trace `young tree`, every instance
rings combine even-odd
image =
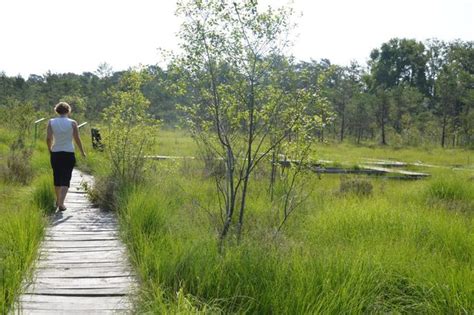
[[[108,95],[111,101],[111,105],[104,110],[103,116],[104,120],[108,127],[108,131],[105,135],[104,144],[111,164],[112,178],[118,182],[117,185],[126,184],[134,184],[138,182],[143,178],[143,174],[145,159],[144,155],[146,150],[153,141],[156,121],[150,118],[147,111],[149,106],[149,102],[143,94],[140,89],[146,79],[146,73],[132,70],[125,73],[117,86],[108,90]]]
[[[387,126],[389,122],[390,102],[389,96],[387,91],[380,87],[376,90],[375,99],[375,106],[374,111],[376,119],[377,124],[380,129],[381,135],[381,145],[387,145]]]
[[[217,0],[190,0],[179,2],[177,11],[184,19],[181,33],[181,47],[185,54],[179,60],[188,74],[192,89],[194,105],[186,109],[189,124],[198,143],[219,160],[223,160],[225,172],[223,176],[216,179],[217,188],[224,201],[222,210],[224,215],[223,225],[220,234],[220,246],[236,220],[235,233],[240,238],[244,221],[248,191],[251,180],[251,174],[259,163],[268,156],[272,149],[287,139],[288,133],[304,119],[306,104],[302,93],[289,93],[279,82],[271,81],[271,71],[277,58],[268,57],[281,55],[288,43],[289,19],[291,11],[285,8],[274,10],[269,8],[261,13],[256,1],[248,0],[236,2]]]
[[[326,87],[329,100],[332,104],[334,111],[337,115],[337,120],[339,123],[339,141],[343,143],[349,118],[348,117],[347,112],[349,104],[354,96],[361,91],[361,70],[359,65],[353,62],[349,67],[331,66],[328,75],[327,74],[328,79],[326,83]]]
[[[373,133],[374,117],[372,109],[374,106],[375,100],[375,96],[369,93],[358,93],[352,98],[347,110],[348,120],[348,128],[351,133],[355,138],[357,144],[360,144],[362,139]]]
[[[456,41],[449,44],[448,51],[446,54],[446,59],[440,70],[436,79],[434,92],[435,108],[435,114],[439,117],[441,125],[441,145],[443,148],[446,144],[446,138],[451,134],[454,147],[461,131],[469,144],[470,140],[470,126],[471,122],[466,118],[470,117],[471,108],[473,103],[472,87],[474,83],[474,66],[473,57],[474,55],[473,42],[460,42]]]

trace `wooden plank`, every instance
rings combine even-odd
[[[39,257],[43,260],[50,260],[54,259],[63,260],[71,259],[74,260],[84,258],[84,259],[99,258],[103,259],[108,258],[123,258],[125,255],[125,249],[110,251],[87,252],[75,253],[68,252],[60,253],[56,252],[52,252],[46,253],[42,252]]]
[[[46,309],[36,309],[25,307],[19,314],[38,315],[66,315],[64,314],[71,315],[82,315],[86,314],[91,315],[95,314],[106,315],[129,314],[130,314],[130,311],[126,309],[120,310],[101,310],[98,312],[97,310],[93,309],[71,310],[68,309],[67,311],[63,310],[52,310],[48,308]]]
[[[55,222],[53,222],[52,228],[57,227],[55,226],[60,226],[64,227],[69,225],[74,226],[86,226],[103,225],[103,226],[107,225],[116,227],[117,220],[113,219],[104,219],[84,218],[82,219],[78,218],[74,218],[67,221]]]
[[[69,229],[64,229],[64,227],[61,227],[57,229],[49,229],[45,230],[46,236],[60,236],[67,235],[65,236],[91,235],[95,235],[93,234],[105,236],[107,235],[110,236],[116,236],[119,234],[118,231],[113,229],[109,227],[105,230],[102,226],[102,231],[98,230],[92,230],[94,229],[87,230],[78,228],[74,231],[72,227],[69,227]]]
[[[68,195],[65,200],[65,202],[76,203],[81,203],[88,204],[92,206],[93,204],[88,200],[87,196],[81,195]]]
[[[111,267],[111,266],[95,268],[91,267],[78,268],[71,266],[71,268],[66,268],[65,269],[59,268],[52,268],[46,269],[38,268],[36,273],[33,275],[37,278],[98,278],[121,277],[132,276],[134,274],[130,268],[126,266]]]
[[[130,293],[130,286],[124,286],[120,287],[94,288],[51,288],[37,287],[25,290],[25,294],[45,294],[50,295],[73,296],[124,296]]]
[[[50,229],[61,228],[96,228],[105,227],[110,228],[117,229],[117,220],[110,220],[107,222],[89,222],[79,221],[75,222],[69,221],[58,222],[50,227]]]
[[[117,267],[95,268],[89,268],[51,269],[38,269],[38,271],[35,275],[35,277],[40,278],[93,278],[116,277],[122,277],[129,276],[133,275],[132,271],[125,267]]]
[[[115,236],[89,236],[85,235],[69,236],[60,235],[58,236],[46,236],[45,239],[47,241],[98,241],[105,240],[103,241],[110,240],[118,240],[119,238]]]
[[[103,310],[126,309],[131,306],[129,302],[122,297],[109,297],[105,296],[95,297],[86,297],[82,296],[78,297],[61,296],[28,294],[25,294],[20,297],[20,300],[26,307],[36,309],[45,309],[66,310],[70,309],[81,310],[91,309],[96,310]]]
[[[72,247],[67,248],[59,247],[48,248],[44,248],[39,252],[42,253],[48,254],[53,253],[77,253],[82,252],[86,253],[93,252],[105,252],[122,250],[123,252],[123,247],[119,246],[113,247],[104,246],[102,247]]]
[[[49,260],[41,260],[37,262],[40,264],[44,264],[44,266],[51,265],[74,265],[89,264],[93,265],[96,264],[100,264],[107,263],[112,264],[117,261],[116,259],[112,260],[96,259],[88,259],[86,260],[57,260],[53,261]]]
[[[115,220],[101,220],[103,221],[98,220],[88,219],[84,218],[83,220],[79,220],[78,218],[65,222],[58,222],[53,224],[50,228],[53,229],[56,227],[60,228],[67,227],[91,227],[89,228],[98,227],[105,227],[117,229],[117,221]]]
[[[115,236],[119,235],[117,231],[110,230],[104,231],[70,231],[58,230],[54,231],[48,230],[50,231],[46,231],[46,236],[54,237],[63,236],[78,236],[82,235],[87,236]]]
[[[86,203],[90,205],[93,205],[93,203],[89,200],[87,195],[85,194],[70,194],[72,195],[68,195],[65,200],[66,203],[71,202],[82,203]]]
[[[128,276],[123,276],[119,277],[97,278],[77,278],[72,281],[68,278],[43,278],[35,280],[35,285],[39,285],[62,288],[75,288],[88,287],[92,288],[97,287],[120,286],[125,285],[135,285],[136,281],[134,277]]]
[[[374,175],[382,175],[386,173],[386,172],[379,171],[366,169],[355,169],[351,168],[333,167],[315,167],[311,169],[316,173],[323,174],[353,174]]]
[[[114,232],[118,233],[117,229],[113,227],[103,227],[99,225],[94,227],[88,226],[77,226],[71,225],[73,226],[57,226],[53,228],[49,228],[45,230],[46,233],[63,232]]]
[[[369,164],[384,167],[404,167],[408,166],[408,163],[399,161],[391,160],[376,159],[370,158],[363,158],[363,160],[367,161],[367,164]]]
[[[71,252],[40,252],[40,260],[69,260],[90,259],[94,260],[98,259],[101,260],[105,260],[109,258],[112,259],[122,259],[126,257],[125,250],[121,249],[122,250],[111,250],[107,251],[99,250],[101,251]]]
[[[77,213],[73,216],[70,217],[66,219],[57,220],[53,221],[55,227],[55,225],[57,225],[65,223],[76,224],[91,224],[98,223],[96,224],[105,223],[116,223],[117,219],[111,215],[107,216],[104,215],[102,216],[97,215],[92,213],[84,212],[82,213]]]
[[[64,223],[88,224],[101,223],[113,223],[117,222],[117,219],[111,215],[109,216],[99,216],[92,214],[88,213],[85,213],[81,214],[77,214],[73,217],[71,216],[70,218],[58,220],[54,220],[53,223],[59,224]]]
[[[115,224],[117,223],[117,219],[113,217],[104,217],[106,216],[100,217],[96,216],[96,215],[84,213],[85,214],[78,214],[66,220],[57,221],[53,221],[53,226],[68,224],[77,225],[81,225],[106,224]]]
[[[78,220],[81,218],[76,217],[72,217],[68,220],[64,220],[53,222],[56,223],[52,225],[48,228],[54,229],[52,228],[59,227],[57,228],[66,227],[91,227],[89,228],[99,227],[102,225],[108,225],[113,228],[117,230],[117,222],[118,222],[116,218],[104,218],[106,219],[98,222],[85,222],[82,220]]]
[[[74,189],[70,189],[68,192],[68,194],[79,194],[88,195],[88,192],[82,188],[78,188]]]
[[[112,215],[98,215],[94,213],[89,213],[85,212],[83,213],[77,213],[73,215],[72,216],[70,212],[68,215],[67,213],[68,217],[58,218],[52,220],[52,224],[57,223],[59,224],[68,222],[69,223],[73,222],[76,223],[83,223],[106,222],[115,222],[118,220]]]
[[[410,177],[427,177],[431,175],[424,173],[414,172],[402,170],[396,170],[388,168],[377,167],[365,165],[361,165],[361,167],[366,169],[378,171],[382,172],[395,174],[399,174]]]
[[[118,230],[112,227],[105,227],[99,226],[95,227],[81,226],[59,226],[52,229],[48,229],[44,232],[49,233],[53,233],[60,232],[65,233],[78,232],[104,232],[117,233],[118,235],[119,231]]]
[[[100,217],[105,216],[115,217],[115,214],[111,212],[106,211],[102,211],[98,209],[92,207],[91,205],[83,204],[75,203],[77,204],[68,204],[66,203],[67,210],[66,210],[62,212],[58,212],[57,214],[59,218],[73,215],[75,216],[80,215],[86,213]]]
[[[112,246],[120,246],[122,245],[120,241],[118,240],[112,240],[104,241],[98,240],[100,241],[89,241],[85,242],[81,241],[67,241],[69,242],[61,241],[53,241],[45,242],[44,245],[45,248],[55,248],[62,247],[60,248],[77,247],[94,247],[105,246],[103,247]]]
[[[43,261],[37,265],[37,269],[50,269],[73,268],[80,268],[101,267],[105,268],[110,267],[118,267],[131,268],[130,264],[125,264],[122,262],[115,261],[99,262],[90,263],[90,262],[83,261],[76,263],[64,262],[66,263],[61,263],[53,261]]]
[[[123,256],[114,258],[106,257],[102,258],[98,257],[93,257],[79,259],[69,258],[57,258],[53,260],[51,259],[42,259],[38,260],[38,264],[37,269],[44,269],[53,268],[62,269],[62,267],[72,269],[91,268],[98,267],[103,268],[107,268],[112,266],[120,259],[126,258]],[[125,265],[120,265],[125,268],[129,268],[129,264]],[[103,265],[105,267],[99,267]]]

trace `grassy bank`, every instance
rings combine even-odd
[[[208,181],[159,175],[160,179],[152,185],[131,192],[122,208],[122,223],[133,261],[143,282],[142,300],[139,304],[140,311],[173,312],[191,305],[197,310],[219,310],[224,312],[275,313],[313,313],[374,312],[469,313],[474,310],[474,284],[473,265],[474,241],[472,213],[473,187],[467,193],[464,206],[470,214],[451,209],[451,201],[432,194],[432,182],[386,183],[382,180],[372,180],[374,191],[372,196],[363,198],[352,195],[341,195],[337,192],[338,182],[334,177],[310,182],[316,189],[312,198],[287,224],[283,233],[275,234],[271,224],[275,214],[264,205],[271,205],[270,201],[254,195],[251,199],[245,238],[241,245],[229,244],[223,255],[217,252],[216,232],[218,217],[196,207],[196,203],[213,205],[215,201],[210,198],[213,188]],[[254,187],[253,193],[257,193],[260,188]]]
[[[348,181],[337,175],[326,175],[319,179],[313,174],[306,174],[303,195],[310,192],[310,197],[290,218],[279,233],[275,231],[281,219],[281,190],[277,186],[274,202],[267,197],[268,180],[266,170],[261,171],[250,189],[243,241],[228,240],[223,253],[218,252],[217,236],[221,223],[213,180],[206,177],[199,162],[187,161],[150,162],[145,185],[123,189],[120,193],[119,213],[124,239],[127,243],[132,261],[142,282],[137,312],[170,313],[300,313],[423,313],[438,314],[453,313],[466,314],[474,312],[474,275],[473,271],[474,239],[474,183],[472,170],[428,169],[433,177],[420,181],[398,181],[374,177],[357,177],[355,181],[365,182],[373,188],[369,194],[359,194],[358,190],[342,189],[341,182]],[[433,157],[424,150],[356,147],[351,145],[323,146],[319,152],[329,160],[331,155],[343,157],[394,158],[406,161],[422,160],[427,163],[450,163],[461,164],[468,169],[473,166],[466,165],[471,151],[447,151],[431,149],[438,154]],[[161,146],[156,146],[157,154],[193,155],[192,143],[181,134],[167,132],[161,135]],[[93,169],[104,164],[92,162],[89,166]]]
[[[30,274],[32,264],[36,258],[38,246],[42,238],[44,227],[46,223],[45,214],[50,211],[54,201],[52,182],[49,173],[48,159],[45,150],[38,147],[32,156],[31,163],[32,179],[26,184],[21,184],[13,181],[4,172],[0,180],[0,218],[1,222],[0,235],[0,312],[5,315],[13,305],[14,300],[19,292],[22,280]],[[9,144],[13,138],[6,130],[0,129],[3,135],[0,139],[0,165],[4,171],[9,152]]]

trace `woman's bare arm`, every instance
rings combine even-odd
[[[51,152],[52,148],[53,140],[53,133],[51,125],[51,122],[48,122],[47,130],[47,134],[46,141],[49,152]]]
[[[80,137],[78,128],[77,124],[78,123],[74,121],[72,124],[73,128],[73,136],[74,140],[78,147],[83,157],[87,156],[86,155],[84,151]]]

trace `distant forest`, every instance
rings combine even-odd
[[[446,147],[474,147],[474,42],[457,41],[449,42],[433,39],[422,42],[411,39],[394,38],[372,51],[367,66],[356,63],[344,66],[334,64],[328,59],[300,61],[284,56],[268,56],[272,65],[269,71],[286,71],[284,86],[312,91],[324,100],[313,104],[311,110],[323,120],[317,135],[321,141],[349,141],[357,143],[378,143],[398,146],[407,145],[436,145]],[[38,112],[43,112],[47,115],[52,114],[52,106],[62,99],[72,104],[75,114],[88,121],[100,121],[102,112],[111,104],[110,91],[120,89],[119,82],[126,71],[114,72],[105,62],[94,72],[56,74],[49,72],[43,75],[33,74],[26,79],[20,76],[10,77],[0,71],[0,111],[26,105]],[[171,62],[165,69],[153,64],[142,69],[147,78],[141,89],[150,102],[150,115],[163,121],[165,126],[177,126],[180,120],[180,107],[189,106],[193,99],[191,90],[185,87],[186,70]]]

